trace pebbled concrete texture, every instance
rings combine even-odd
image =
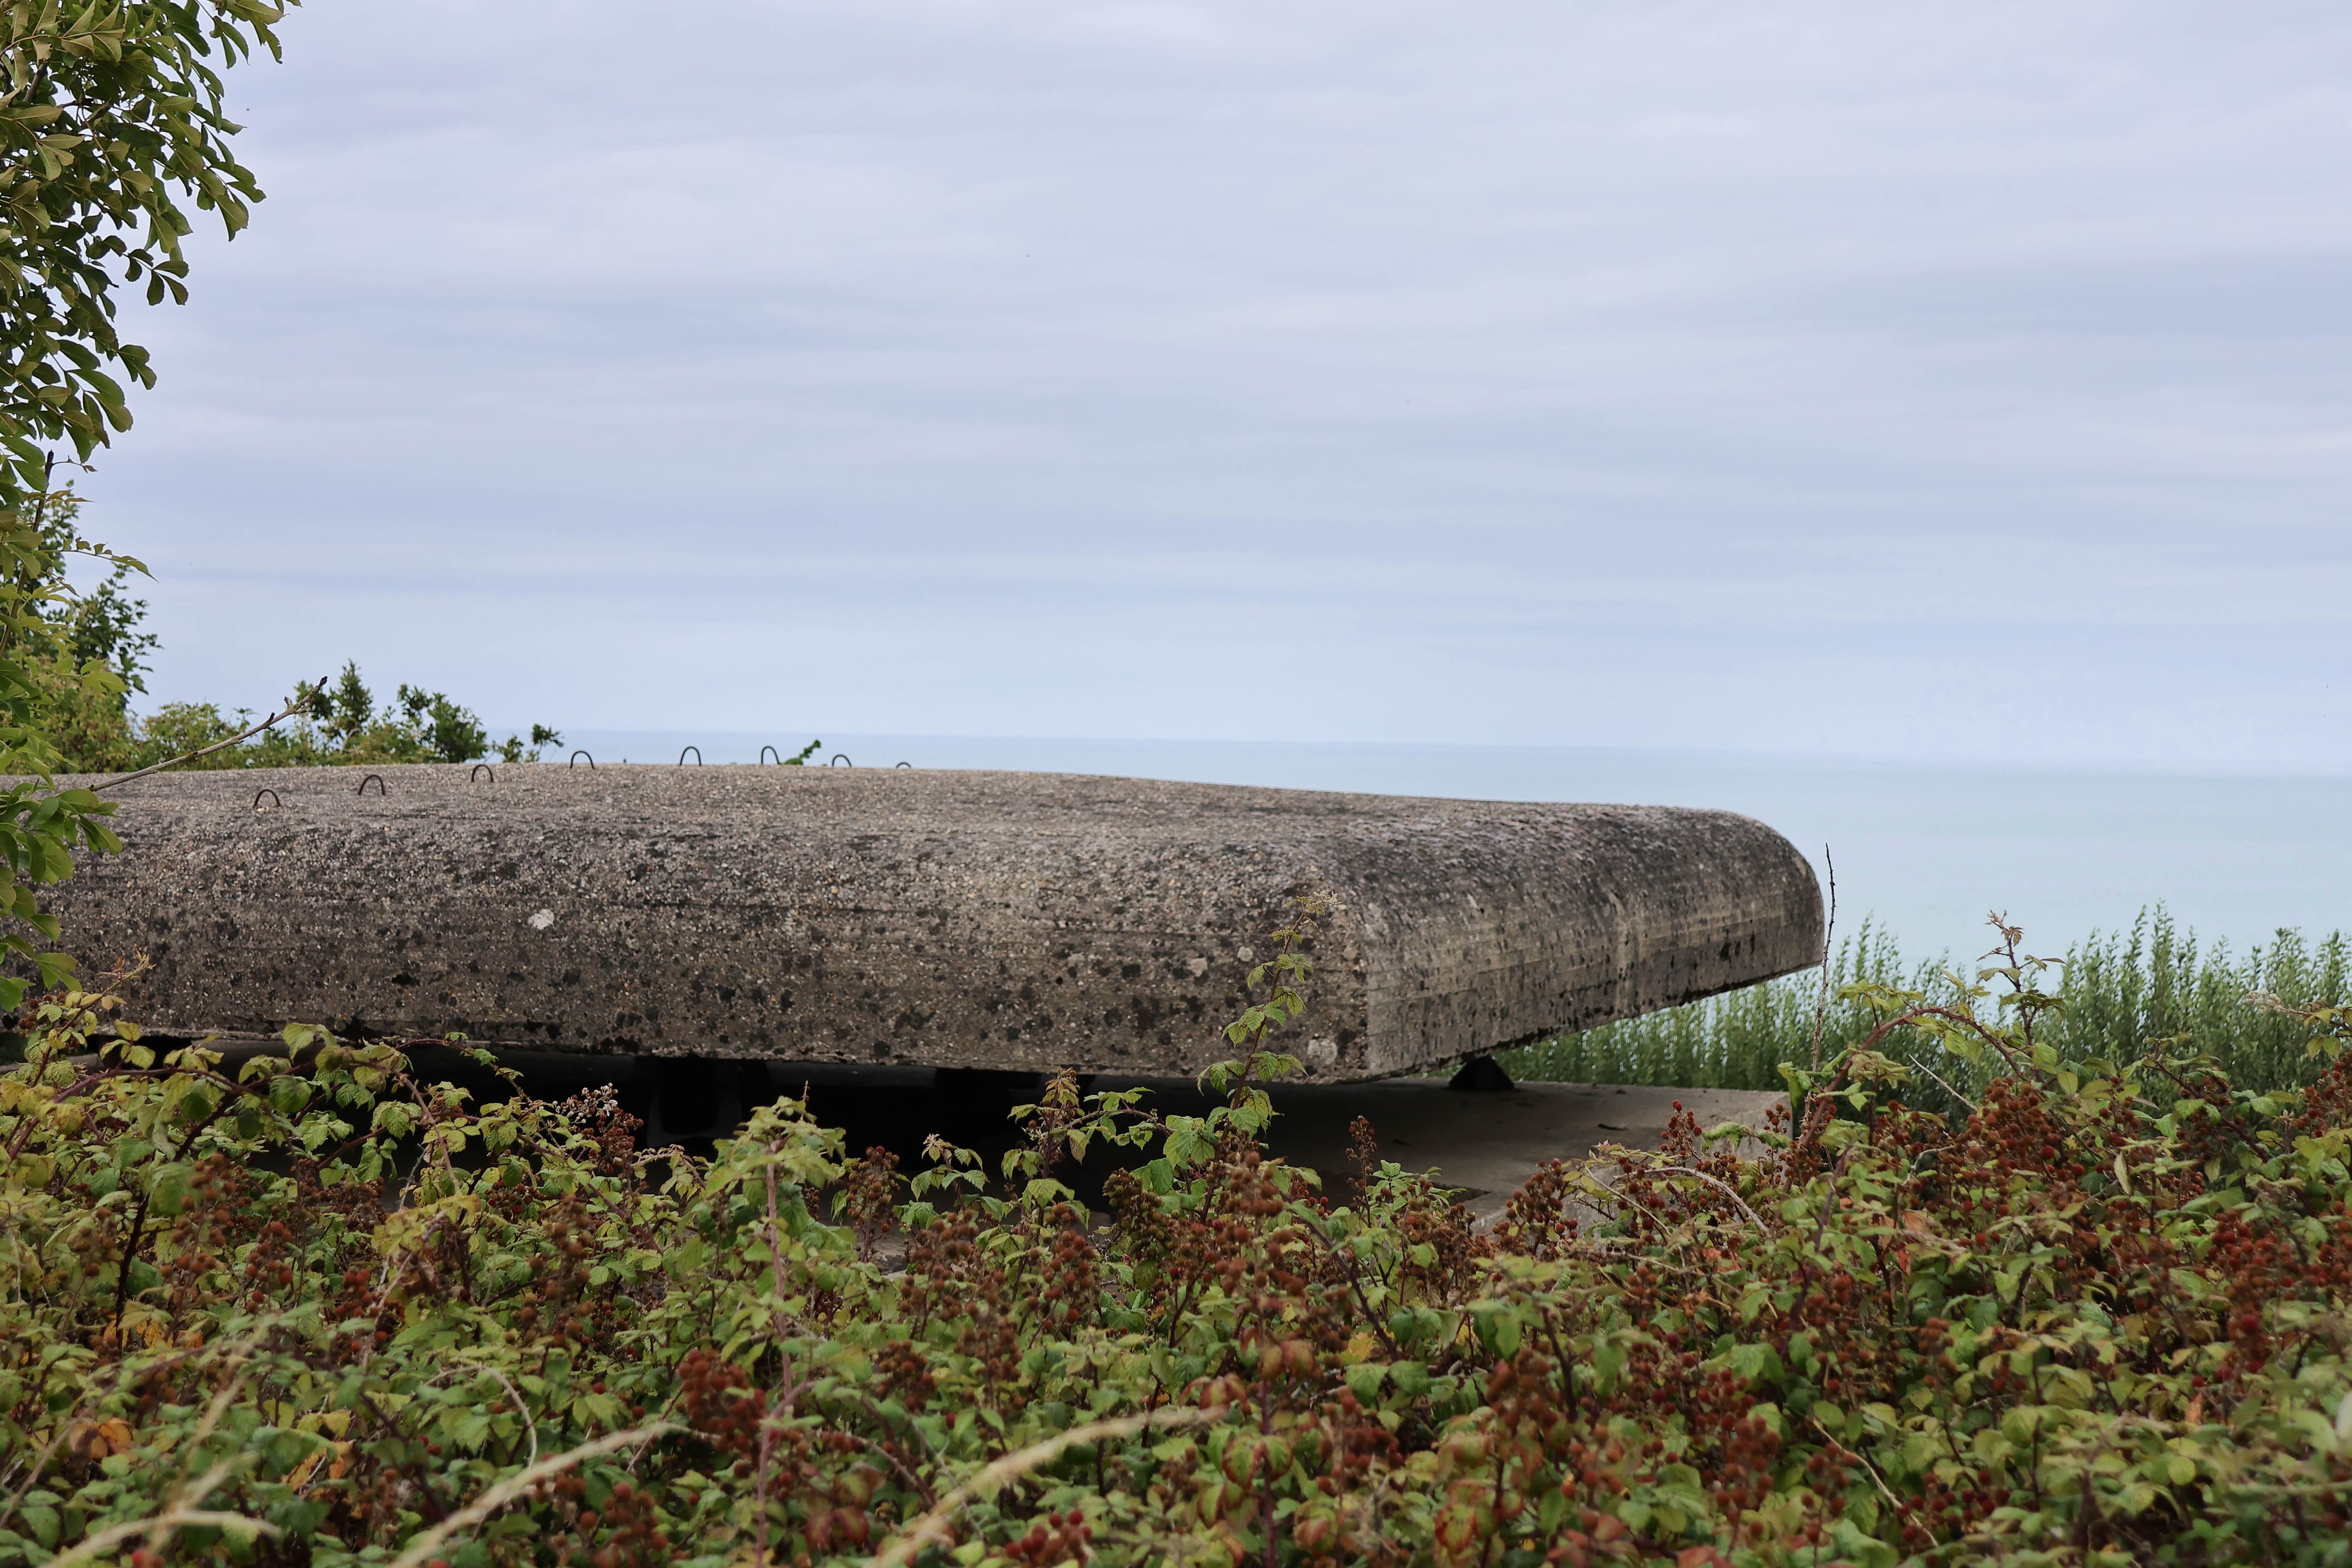
[[[49,900],[88,963],[151,959],[132,1006],[149,1027],[174,1034],[264,1035],[292,1020],[395,1037],[452,1034],[535,1049],[982,1068],[1187,1075],[1230,1052],[1218,1030],[1244,1004],[1243,979],[1295,895],[1325,900],[1304,1050],[1310,1076],[1327,1081],[1382,1078],[1694,999],[1820,962],[1822,899],[1804,858],[1763,824],[1727,812],[1419,799],[1052,774],[936,771],[536,764],[486,770],[435,766],[262,770],[156,775],[121,790],[123,855],[90,858]]]

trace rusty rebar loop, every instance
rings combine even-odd
[[[682,767],[685,763],[686,753],[690,751],[695,753],[696,766],[703,765],[703,757],[698,745],[689,744],[682,748],[677,765]]]
[[[486,772],[489,773],[491,782],[495,784],[496,780],[495,768],[484,762],[476,762],[469,773],[469,784],[478,781],[478,775]]]
[[[574,751],[567,763],[567,769],[576,766],[580,759],[586,758],[592,771],[597,770],[593,756],[584,750]]]
[[[776,760],[776,765],[783,765],[780,750],[772,745],[763,745],[759,755],[759,765],[767,765],[769,757],[772,753]]]
[[[836,753],[828,763],[827,766],[843,765],[855,766],[854,763],[844,753]]]
[[[364,776],[360,782],[356,794],[362,797],[368,783],[373,782],[377,784],[380,798],[386,797],[388,791],[382,775],[373,773]]]
[[[264,786],[257,790],[253,801],[253,809],[259,810],[261,796],[267,795],[270,796],[273,809],[282,807],[282,803],[274,788]]]

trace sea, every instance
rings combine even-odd
[[[1769,823],[1805,851],[1826,883],[1834,875],[1839,934],[1871,927],[1895,935],[1907,958],[1971,960],[1991,945],[1994,913],[2025,929],[2028,949],[2055,956],[2071,942],[2122,929],[2160,908],[2203,942],[2242,952],[2293,928],[2313,942],[2352,924],[2352,778],[2028,771],[1672,752],[1534,747],[974,737],[828,733],[810,765],[1045,771],[1451,798],[1685,805],[1736,810]],[[568,735],[557,763],[577,748],[602,761],[719,765],[795,754],[813,736],[586,730]]]

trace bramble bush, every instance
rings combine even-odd
[[[1360,1124],[1360,1176],[1336,1193],[1265,1151],[1286,1060],[1266,1048],[1306,1004],[1297,932],[1259,971],[1210,1116],[1155,1115],[1136,1095],[1050,1088],[999,1173],[940,1142],[909,1181],[782,1100],[706,1159],[641,1148],[610,1093],[476,1104],[416,1065],[457,1045],[350,1043],[306,1027],[241,1064],[195,1047],[158,1056],[108,994],[50,993],[20,1019],[36,1049],[0,1091],[0,1563],[635,1564],[692,1563],[1738,1564],[2344,1563],[2352,1487],[2352,1072],[2344,1008],[2303,1011],[2323,1071],[2307,1089],[2252,1093],[2179,1047],[2125,1060],[2074,1058],[2050,1042],[2064,1005],[2013,943],[1959,995],[1872,994],[1887,1021],[1814,1070],[1790,1067],[1795,1109],[1751,1142],[1678,1114],[1662,1149],[1546,1164],[1484,1232],[1432,1181],[1381,1161]],[[1983,1091],[1953,1120],[1907,1107],[1904,1051],[1920,1043],[1990,1067]],[[1123,1154],[1096,1217],[1060,1176],[1105,1142]]]

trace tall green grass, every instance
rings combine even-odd
[[[2213,1054],[2242,1087],[2285,1087],[2307,1081],[2321,1067],[2305,1049],[2308,1029],[2249,998],[2259,992],[2294,1005],[2339,1005],[2352,998],[2352,946],[2340,930],[2315,943],[2289,929],[2238,955],[2225,941],[2203,944],[2159,907],[2143,911],[2127,932],[2096,933],[2069,948],[2043,985],[2061,994],[2064,1006],[2036,1027],[2066,1055],[2132,1059],[2158,1042],[2174,1042]],[[1856,982],[1904,986],[1942,1003],[1957,999],[1960,976],[1972,981],[1980,963],[1906,960],[1893,933],[1867,924],[1839,943],[1830,964],[1830,1004],[1823,1014],[1822,971],[1809,971],[1682,1006],[1524,1047],[1498,1058],[1515,1079],[1760,1089],[1782,1088],[1780,1063],[1810,1064],[1818,1037],[1822,1058],[1864,1037],[1882,1020],[1868,1006],[1837,999],[1838,988]],[[1948,1087],[1923,1079],[1912,1103],[1952,1110],[1952,1089],[1972,1097],[1984,1075],[1939,1052],[1923,1058],[1916,1043],[1890,1042],[1893,1055],[1931,1068]]]

